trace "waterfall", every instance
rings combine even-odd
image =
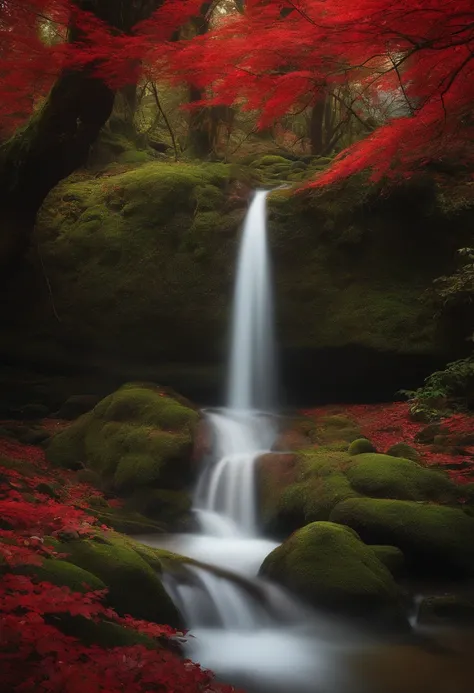
[[[275,417],[268,412],[275,403],[275,369],[272,298],[266,235],[266,192],[257,191],[249,208],[241,241],[232,314],[232,336],[227,407],[205,413],[213,435],[213,453],[201,473],[194,496],[194,509],[201,528],[201,534],[173,535],[146,542],[172,550],[214,567],[188,566],[187,574],[167,575],[165,585],[183,615],[192,635],[186,646],[187,654],[223,677],[259,691],[314,693],[315,687],[322,691],[322,681],[327,675],[324,669],[331,657],[315,652],[314,641],[308,638],[308,626],[312,623],[311,610],[302,606],[277,585],[270,585],[256,577],[263,560],[278,544],[259,537],[255,472],[255,462],[259,455],[269,451],[276,436]],[[324,623],[325,634],[330,630]]]
[[[274,404],[275,358],[272,293],[266,231],[266,191],[257,191],[249,208],[243,230],[238,260],[232,316],[232,339],[230,353],[228,402],[227,409],[208,414],[208,420],[213,430],[215,441],[213,462],[202,474],[196,490],[195,502],[202,530],[220,536],[242,534],[253,537],[258,534],[255,481],[255,460],[262,453],[268,451],[275,437],[275,430],[272,418],[260,411]]]
[[[233,310],[229,376],[228,408],[247,411],[256,408],[267,410],[274,405],[275,349],[273,323],[273,307],[266,233],[266,191],[257,191],[249,208],[245,221],[238,260]]]

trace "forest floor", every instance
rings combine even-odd
[[[371,404],[329,405],[305,410],[300,413],[316,420],[323,416],[342,414],[354,419],[361,429],[361,434],[371,440],[379,452],[384,452],[392,445],[402,442],[412,446],[420,455],[420,462],[424,465],[434,467],[446,472],[455,482],[462,484],[474,483],[474,415],[466,413],[455,413],[433,424],[413,421],[410,416],[408,401],[393,403]]]

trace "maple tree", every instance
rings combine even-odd
[[[196,40],[185,48],[172,67],[198,85],[212,87],[206,103],[238,103],[243,108],[260,111],[260,125],[265,126],[286,113],[310,106],[317,110],[329,94],[344,102],[343,106],[365,129],[367,137],[342,153],[330,169],[319,178],[315,185],[327,184],[369,167],[375,179],[402,171],[407,175],[427,164],[441,164],[447,160],[470,165],[473,161],[472,139],[473,131],[472,105],[474,98],[474,8],[470,0],[447,3],[442,0],[362,0],[358,2],[343,0],[247,0],[245,14],[233,16],[209,34]],[[391,100],[393,106],[379,124],[367,118],[367,101],[382,105]],[[345,96],[342,90],[347,84],[354,88]]]
[[[37,212],[48,192],[61,180],[86,161],[90,148],[112,111],[115,93],[118,88],[136,80],[151,50],[158,55],[162,45],[171,38],[176,28],[200,11],[201,0],[44,0],[3,0],[0,4],[0,94],[4,95],[2,110],[16,124],[22,120],[22,115],[36,108],[32,118],[0,147],[0,267],[11,268],[28,246]],[[58,27],[53,41],[44,41],[40,30],[41,26]]]
[[[46,195],[58,182],[87,160],[89,149],[112,112],[115,90],[137,83],[143,73],[186,84],[202,97],[194,106],[237,107],[259,112],[261,128],[301,108],[311,108],[314,151],[321,150],[321,127],[330,103],[337,103],[343,117],[328,133],[331,147],[348,118],[358,123],[365,137],[339,155],[331,167],[319,176],[314,185],[328,184],[369,167],[373,178],[412,173],[427,165],[437,168],[472,165],[474,12],[471,0],[446,3],[441,0],[403,0],[395,4],[386,0],[251,0],[235,3],[238,10],[224,15],[213,27],[190,40],[176,41],[180,28],[198,17],[208,16],[210,2],[196,0],[0,0],[0,136],[6,137],[33,112],[33,117],[0,146],[0,265],[11,266],[28,245],[37,212]]]

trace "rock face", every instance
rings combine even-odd
[[[8,288],[0,308],[2,337],[0,356],[5,364],[34,364],[42,372],[94,372],[97,380],[118,372],[121,378],[145,378],[167,383],[188,393],[203,384],[217,392],[218,368],[224,357],[239,231],[248,200],[234,193],[242,182],[254,187],[267,180],[268,160],[252,167],[205,164],[147,163],[136,168],[115,167],[92,179],[78,173],[55,189],[45,204],[38,223],[37,236],[44,268],[36,267],[34,257]],[[430,313],[418,299],[434,278],[450,270],[450,263],[472,225],[472,211],[464,198],[457,208],[453,193],[448,207],[442,193],[429,182],[411,182],[386,195],[355,178],[340,188],[298,196],[281,190],[269,196],[269,224],[283,371],[290,391],[296,388],[343,401],[343,389],[374,390],[390,395],[398,388],[415,384],[457,351],[440,342]],[[273,161],[269,167],[289,165]]]
[[[398,589],[390,573],[369,546],[365,546],[354,531],[330,522],[315,522],[294,533],[286,542],[269,554],[262,565],[260,574],[280,584],[314,607],[337,611],[382,622],[386,625],[403,624],[405,620],[398,602],[399,594]]]
[[[183,492],[190,483],[195,472],[192,460],[193,446],[193,436],[199,421],[199,413],[178,396],[172,396],[164,389],[154,385],[131,383],[124,386],[98,403],[91,412],[82,416],[69,427],[52,437],[47,450],[47,459],[56,465],[76,469],[82,466],[94,474],[98,484],[119,493],[127,499],[127,509],[138,511],[158,520],[173,521],[186,514],[190,506],[189,497]]]

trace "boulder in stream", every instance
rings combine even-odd
[[[266,557],[260,569],[261,576],[273,580],[316,608],[327,610],[369,621],[379,625],[406,627],[406,621],[399,601],[400,592],[391,574],[372,549],[364,544],[354,530],[329,522],[314,522],[299,530]]]

